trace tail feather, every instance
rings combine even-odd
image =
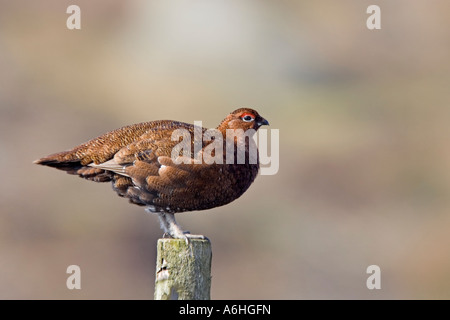
[[[51,155],[34,161],[33,163],[36,164],[52,167],[60,170],[67,171],[67,172],[72,174],[76,174],[76,171],[82,168],[83,166],[80,161],[81,160],[66,161],[62,161],[58,159],[58,158],[55,153],[55,155]]]
[[[88,180],[99,182],[106,182],[112,180],[112,173],[108,172],[104,170],[87,166],[81,164],[81,160],[71,160],[69,161],[61,160],[68,156],[64,153],[59,153],[52,155],[33,161],[35,162],[32,163],[52,167],[66,172],[69,174],[77,175]]]

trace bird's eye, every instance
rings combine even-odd
[[[255,117],[253,115],[249,114],[245,114],[240,118],[245,122],[250,122],[255,120]]]

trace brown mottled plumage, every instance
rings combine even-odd
[[[208,130],[190,124],[167,120],[147,122],[123,127],[91,140],[70,150],[54,154],[35,161],[34,163],[56,168],[96,182],[112,182],[113,189],[122,197],[126,197],[134,204],[145,206],[147,211],[158,213],[162,228],[171,236],[177,238],[203,237],[184,233],[175,221],[174,213],[186,211],[203,210],[224,205],[240,197],[248,188],[256,177],[259,169],[259,158],[251,136],[262,125],[269,125],[255,110],[248,108],[240,108],[228,115],[217,128],[223,138],[223,163],[194,163],[194,136],[200,136]],[[234,147],[234,163],[226,164],[226,131],[240,129],[248,133],[251,138],[244,139],[245,147],[245,163],[237,164],[237,138],[231,137]],[[180,156],[177,160],[185,160],[180,164],[176,164],[171,156],[173,148],[183,140],[172,140],[172,133],[177,129],[184,129],[190,134],[192,156],[188,158]],[[212,142],[207,139],[202,139],[200,153],[206,152],[205,148]],[[252,146],[256,151],[256,161],[249,160]],[[248,132],[249,128],[255,131]]]

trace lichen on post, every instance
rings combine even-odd
[[[157,257],[154,300],[210,300],[211,273],[211,262],[212,254],[210,241],[206,239],[190,239],[188,243],[183,239],[176,239],[164,238],[158,240],[157,247]]]

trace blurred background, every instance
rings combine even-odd
[[[397,0],[243,1],[239,0],[147,1],[72,1],[50,0],[45,1],[3,0],[0,7],[0,299],[153,299],[156,240],[162,235],[157,218],[114,194],[109,183],[96,184],[53,169],[32,165],[32,160],[70,148],[106,132],[128,124],[161,119],[203,122],[204,127],[215,127],[230,111],[243,106],[255,107],[280,133],[280,166],[277,175],[259,176],[249,190],[236,202],[212,210],[180,214],[177,219],[185,229],[208,236],[213,244],[212,299],[450,299],[450,150],[449,146],[450,96],[450,3],[446,1]],[[66,289],[66,268],[73,263],[81,267],[81,290]],[[366,26],[367,6],[374,4],[381,7],[381,30],[369,31]],[[366,268],[373,263],[381,268],[381,290],[366,289]],[[68,30],[66,8],[73,3],[81,7],[81,30]]]

